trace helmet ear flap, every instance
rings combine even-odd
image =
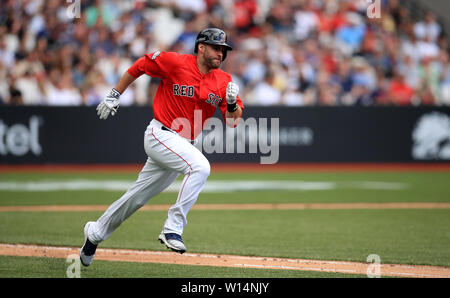
[[[229,51],[225,49],[223,52],[222,61],[224,61],[225,60],[227,56],[227,51]]]

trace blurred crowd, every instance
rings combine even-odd
[[[367,10],[370,2],[363,0],[159,0],[152,1],[135,0],[0,0],[0,105],[97,105],[136,59],[155,50],[173,51],[192,54],[197,33],[205,27],[218,27],[227,31],[229,43],[233,46],[222,66],[240,86],[240,95],[246,105],[282,105],[295,106],[318,105],[450,105],[450,77],[449,44],[443,29],[432,12],[424,12],[422,19],[412,19],[409,11],[396,0],[381,0],[380,11],[371,11],[373,17],[369,19]],[[158,79],[142,75],[121,97],[121,105],[151,105],[154,93],[159,83]]]

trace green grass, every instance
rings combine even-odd
[[[352,261],[365,262],[368,254],[379,254],[382,263],[414,264],[450,266],[450,209],[391,209],[384,210],[229,210],[191,211],[183,237],[190,252],[221,253],[227,254]],[[300,191],[260,191],[217,193],[202,193],[196,203],[344,203],[359,202],[450,202],[450,173],[415,172],[409,173],[382,172],[378,173],[287,173],[283,174],[267,173],[244,174],[232,173],[213,173],[208,180],[278,180],[329,181],[338,183],[360,181],[374,181],[407,183],[409,188],[401,190],[356,189],[341,187],[330,190]],[[0,242],[68,246],[81,246],[83,241],[82,227],[86,221],[98,219],[102,212],[0,212]],[[205,277],[340,277],[345,275],[331,275],[312,272],[269,270],[224,268],[155,264],[145,264],[96,261],[96,265],[81,273],[87,277]],[[158,250],[165,250],[156,239],[167,216],[167,211],[140,211],[128,219],[101,247]],[[77,205],[81,204],[108,205],[121,196],[122,191],[62,191],[46,192],[0,191],[0,206],[21,205]],[[63,260],[39,258],[0,257],[0,277],[64,277],[66,265]],[[11,174],[0,173],[0,182],[85,179],[92,180],[135,180],[138,174],[114,173],[66,173],[48,174],[15,173]],[[172,204],[176,198],[176,193],[161,193],[148,204]]]
[[[400,263],[450,266],[449,242],[450,210],[275,210],[215,211],[191,211],[188,219],[190,224],[185,228],[184,239],[189,251],[195,252],[299,258],[358,261],[364,262],[368,255],[374,253],[380,255],[383,263]],[[81,246],[83,241],[82,226],[87,220],[94,220],[102,214],[98,212],[31,212],[10,212],[1,214],[0,224],[2,228],[0,243],[27,243],[47,245],[74,246]],[[164,249],[156,239],[166,218],[166,212],[153,212],[141,211],[132,216],[107,240],[100,245],[103,247],[160,250]]]

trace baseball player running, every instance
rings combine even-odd
[[[187,250],[182,238],[183,230],[187,223],[187,214],[196,201],[199,194],[203,188],[210,173],[210,164],[203,154],[193,145],[193,141],[202,130],[208,119],[212,117],[218,106],[228,126],[236,126],[242,115],[243,104],[238,95],[239,90],[237,85],[231,81],[231,76],[218,68],[227,55],[227,51],[233,49],[227,43],[227,37],[224,31],[216,28],[207,28],[198,33],[195,45],[195,55],[182,55],[177,53],[157,51],[140,58],[127,70],[107,97],[98,105],[97,110],[100,119],[107,119],[110,114],[114,116],[118,109],[120,96],[134,80],[144,74],[162,79],[154,98],[153,105],[153,117],[144,134],[144,148],[148,158],[135,183],[95,221],[87,222],[84,227],[85,242],[80,251],[80,258],[83,265],[88,266],[92,263],[98,244],[108,238],[124,221],[153,197],[168,187],[181,173],[184,177],[176,202],[168,211],[168,215],[158,239],[169,248],[182,254]]]

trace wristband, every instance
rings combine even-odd
[[[235,112],[237,110],[238,106],[236,102],[233,104],[228,104],[227,102],[227,111],[231,113]]]
[[[119,98],[121,94],[115,89],[113,87],[112,89],[109,96],[117,99]]]

